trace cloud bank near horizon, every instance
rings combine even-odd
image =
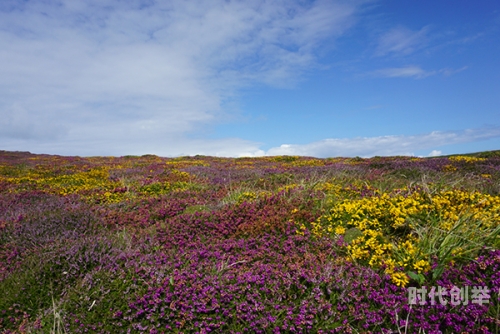
[[[213,139],[209,141],[202,139],[187,139],[179,144],[174,141],[170,145],[159,144],[151,146],[146,150],[137,145],[123,148],[114,148],[118,154],[110,154],[106,152],[95,154],[96,150],[92,142],[86,146],[76,147],[80,153],[64,153],[64,143],[59,144],[55,149],[56,154],[67,155],[81,155],[85,156],[102,155],[110,155],[115,156],[151,154],[168,157],[203,155],[223,157],[253,157],[287,155],[307,156],[320,158],[335,157],[360,157],[367,158],[375,156],[416,156],[418,151],[427,151],[426,156],[438,156],[443,153],[441,149],[447,146],[464,143],[470,143],[492,139],[500,137],[500,126],[444,132],[436,131],[430,133],[415,135],[400,135],[348,138],[331,138],[305,144],[285,144],[265,150],[261,148],[262,144],[236,138]],[[36,146],[32,153],[47,153],[43,143]]]
[[[443,153],[435,148],[462,143],[467,143],[500,137],[500,127],[484,127],[486,128],[470,129],[459,131],[442,132],[436,131],[425,134],[407,136],[401,135],[370,137],[347,138],[339,139],[340,138],[327,139],[302,145],[286,144],[272,148],[265,152],[264,155],[298,155],[320,157],[351,157],[358,156],[362,157],[385,156],[394,156],[401,155],[414,156],[416,151],[429,150],[429,156],[435,156]]]

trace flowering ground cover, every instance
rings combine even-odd
[[[115,157],[66,157],[0,151],[0,332],[5,333],[343,333],[498,333],[500,328],[500,151],[472,155],[431,158],[393,157],[319,159],[289,156],[232,159],[200,156],[163,159],[154,155]]]

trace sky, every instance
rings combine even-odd
[[[0,0],[0,150],[76,156],[113,156],[154,154],[165,157],[204,155],[225,157],[295,155],[318,157],[434,156],[500,149],[500,2],[496,0],[222,0]]]

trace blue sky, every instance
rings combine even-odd
[[[101,155],[156,154],[161,156],[202,155],[226,156],[301,155],[317,157],[395,155],[431,156],[500,149],[500,2],[493,0],[398,1],[394,0],[240,1],[221,0],[119,1],[95,0],[1,0],[0,5],[0,149],[64,155]]]

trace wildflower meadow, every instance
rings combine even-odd
[[[0,333],[496,333],[500,333],[500,150],[457,156],[425,158],[409,157],[334,158],[321,159],[292,156],[249,158],[221,158],[204,156],[165,158],[152,155],[115,157],[71,157],[0,151]]]

